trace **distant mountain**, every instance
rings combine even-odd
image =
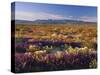
[[[15,20],[15,23],[18,24],[62,24],[73,23],[71,24],[76,23],[95,23],[93,22],[87,22],[75,20],[67,20],[65,19],[61,20],[57,20],[49,19],[47,20],[37,20],[33,21],[21,20]],[[12,21],[14,21],[13,19]]]
[[[50,19],[46,20],[35,20],[34,23],[45,24],[60,24],[73,23],[79,23],[80,22],[81,24],[82,21],[70,20],[55,20]]]
[[[15,23],[18,24],[33,24],[33,21],[21,20],[15,20]]]

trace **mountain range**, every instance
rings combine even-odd
[[[21,20],[12,20],[12,22],[15,21],[15,24],[62,24],[73,23],[71,24],[76,23],[76,24],[79,23],[96,23],[94,22],[87,22],[76,20],[68,20],[64,19],[60,20],[54,20],[52,19],[42,20],[39,19],[34,21]]]

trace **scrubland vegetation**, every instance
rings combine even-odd
[[[16,50],[15,57],[15,66],[16,72],[22,72],[39,71],[44,71],[61,70],[79,69],[90,68],[96,68],[97,66],[97,28],[96,24],[81,24],[83,25],[75,24],[71,24],[73,25],[67,24],[58,24],[44,25],[40,24],[38,25],[16,25],[15,34],[16,43],[15,46]]]

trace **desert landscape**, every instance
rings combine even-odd
[[[97,31],[96,27],[97,28],[96,24],[91,24],[85,23],[80,25],[78,24],[44,24],[36,25],[38,24],[30,25],[16,25],[16,30],[15,35],[16,41],[15,48],[16,48],[15,58],[16,64],[15,62],[16,71],[20,72],[29,71],[35,71],[56,70],[74,69],[91,68],[96,68],[97,66]]]

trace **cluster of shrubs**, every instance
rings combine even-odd
[[[75,48],[69,47],[68,50],[62,51],[57,51],[54,53],[47,53],[46,50],[37,51],[33,52],[17,53],[15,53],[15,71],[18,72],[30,72],[33,71],[31,72],[35,71],[33,72],[40,71],[48,71],[59,70],[63,70],[78,69],[94,68],[98,67],[97,66],[97,55],[96,51],[95,51],[91,49],[86,48],[88,47],[80,48]]]

